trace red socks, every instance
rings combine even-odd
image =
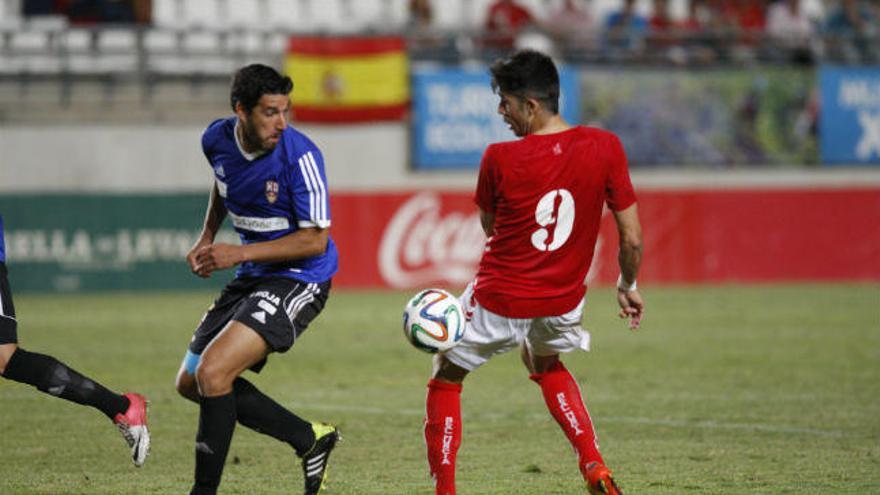
[[[594,429],[577,383],[562,363],[557,361],[547,372],[531,375],[531,379],[540,385],[547,406],[551,414],[562,429],[578,455],[580,468],[585,477],[584,467],[589,463],[595,461],[604,464],[603,460],[599,451]]]
[[[425,438],[431,475],[435,482],[435,495],[455,495],[455,467],[456,455],[462,439],[462,433],[460,401],[461,385],[432,379],[429,381],[426,402]]]
[[[426,401],[425,438],[431,475],[435,482],[435,495],[455,495],[455,467],[456,457],[462,438],[461,412],[460,403],[461,385],[433,379],[429,381]],[[531,375],[531,379],[540,385],[548,410],[563,430],[578,455],[580,468],[585,477],[584,467],[594,461],[605,464],[599,451],[593,426],[577,383],[561,362],[558,362],[545,373]]]

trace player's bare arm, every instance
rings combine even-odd
[[[486,236],[490,237],[494,235],[494,230],[495,214],[487,212],[480,209],[480,219],[481,225]]]
[[[223,243],[205,245],[198,250],[195,256],[195,272],[201,276],[206,277],[214,271],[230,268],[244,262],[280,262],[313,257],[324,253],[327,246],[329,230],[314,227],[301,229],[275,240],[244,245],[235,245]]]
[[[209,276],[210,272],[203,275],[197,268],[196,256],[203,248],[212,244],[226,216],[227,211],[219,194],[218,186],[215,183],[211,191],[202,231],[198,239],[187,255],[187,261],[193,273],[203,277]]]
[[[329,229],[314,227],[309,228],[302,228],[286,236],[270,241],[241,246],[243,261],[264,262],[280,262],[313,257],[323,254],[327,248]]]
[[[637,276],[641,261],[642,251],[642,238],[640,222],[638,216],[637,205],[634,204],[625,209],[614,213],[614,217],[617,224],[620,243],[618,258],[621,271],[621,277],[618,287],[617,297],[621,310],[619,315],[622,319],[630,318],[630,328],[635,329],[639,327],[644,313],[644,303],[636,285]]]

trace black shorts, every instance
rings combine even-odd
[[[11,289],[8,281],[6,264],[0,261],[0,345],[7,344],[17,344],[17,321],[16,321]]]
[[[320,283],[307,283],[284,277],[269,277],[267,278],[236,278],[226,286],[204,316],[195,332],[189,347],[191,353],[200,355],[208,345],[225,327],[232,320],[238,321],[253,329],[265,340],[271,351],[282,353],[288,350],[316,316],[321,312],[327,300],[331,284],[330,280]],[[258,372],[263,363],[259,363],[251,369]]]

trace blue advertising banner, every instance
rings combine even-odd
[[[846,67],[826,66],[820,70],[820,83],[822,98],[822,105],[820,121],[820,141],[822,161],[827,164],[880,164],[880,67]]]
[[[514,140],[514,136],[497,112],[499,98],[492,93],[488,71],[484,68],[475,69],[414,67],[412,76],[413,120],[412,146],[414,168],[421,170],[458,169],[474,169],[478,167],[485,147],[493,142]],[[576,71],[560,67],[560,112],[569,123],[578,123],[580,119],[579,89]]]

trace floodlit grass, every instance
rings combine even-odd
[[[634,335],[617,319],[612,291],[592,291],[585,320],[593,335],[593,352],[567,356],[566,363],[581,383],[599,435],[603,453],[628,494],[880,494],[880,284],[646,288],[648,310],[644,328]],[[116,390],[138,390],[150,398],[153,453],[143,469],[132,467],[124,443],[109,421],[96,411],[51,398],[26,386],[0,379],[0,494],[186,494],[191,482],[197,407],[177,396],[172,383],[192,331],[214,295],[205,293],[103,294],[83,296],[16,296],[21,345],[30,350],[51,354]],[[262,375],[247,374],[257,386],[304,417],[340,424],[344,438],[331,463],[328,495],[431,494],[420,427],[430,358],[407,346],[399,326],[402,307],[409,293],[336,291],[322,315],[288,354],[272,356]],[[463,391],[464,441],[459,456],[459,494],[583,494],[574,458],[562,433],[546,412],[539,392],[513,353],[494,360],[467,380]],[[232,445],[220,493],[251,494],[301,493],[301,470],[289,447],[239,426]]]

